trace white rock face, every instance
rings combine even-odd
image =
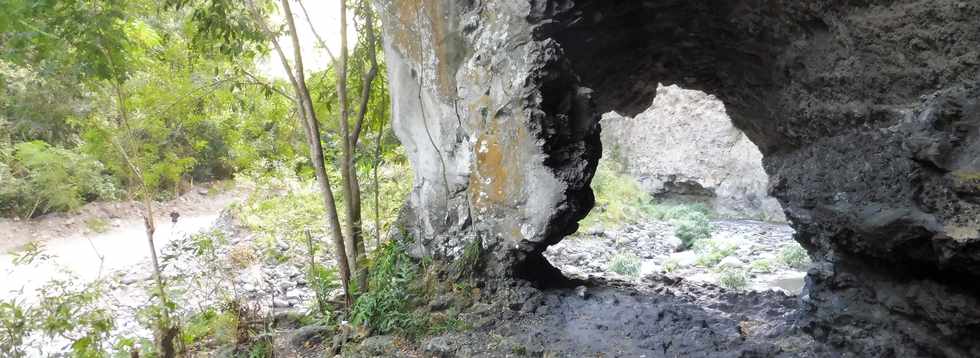
[[[667,86],[659,85],[655,99],[650,108],[633,118],[621,116],[614,112],[606,113],[602,119],[602,140],[604,147],[604,158],[613,158],[623,163],[629,173],[637,177],[645,190],[658,197],[667,198],[680,197],[707,201],[720,215],[739,218],[751,218],[782,222],[786,220],[778,202],[767,194],[768,178],[761,164],[762,155],[756,146],[737,128],[733,126],[721,101],[703,92],[683,89],[675,85]]]

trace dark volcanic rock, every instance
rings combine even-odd
[[[722,99],[733,122],[761,149],[772,195],[777,198],[816,263],[803,295],[805,327],[817,338],[852,349],[860,356],[980,356],[980,165],[980,24],[980,2],[961,0],[737,0],[581,1],[568,0],[379,0],[386,31],[386,52],[395,112],[394,125],[415,168],[416,187],[402,218],[407,232],[415,241],[416,254],[453,259],[461,256],[468,242],[479,243],[488,275],[517,275],[546,281],[552,272],[539,252],[572,231],[594,202],[588,185],[600,153],[596,111],[634,115],[648,106],[660,82],[704,91]]]

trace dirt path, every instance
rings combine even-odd
[[[148,260],[150,255],[139,204],[134,202],[117,202],[113,203],[94,203],[87,205],[75,214],[61,214],[49,215],[30,221],[7,219],[0,220],[0,271],[5,279],[0,282],[0,297],[16,296],[19,292],[31,292],[50,280],[71,275],[89,282],[109,272],[129,269]],[[158,250],[173,240],[210,227],[218,217],[220,211],[244,197],[245,188],[237,188],[216,192],[201,186],[172,201],[156,204],[157,228],[154,238]],[[27,265],[14,265],[16,251],[31,241],[42,245],[43,260]],[[106,221],[106,231],[95,232],[88,223],[96,220]],[[177,223],[172,223],[169,215],[173,210],[181,214]]]
[[[87,204],[74,213],[53,213],[29,220],[22,220],[14,218],[0,218],[0,254],[14,252],[33,241],[44,243],[56,240],[90,237],[126,230],[136,224],[142,229],[142,205],[134,200],[123,202],[98,202]],[[165,202],[156,202],[154,208],[158,223],[170,223],[169,213],[176,210],[183,218],[214,214],[244,196],[247,189],[240,187],[222,188],[223,184],[218,183],[213,185],[199,185],[175,199]],[[108,231],[99,233],[97,226],[102,226]]]

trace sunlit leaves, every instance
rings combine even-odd
[[[67,67],[81,78],[122,79],[129,73],[127,53],[123,49],[130,45],[122,26],[126,23],[127,14],[124,0],[0,0],[0,8],[4,9],[0,24],[0,55],[5,60],[21,65],[31,65],[47,71],[63,72]]]

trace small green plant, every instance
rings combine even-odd
[[[456,272],[462,277],[471,278],[480,268],[479,266],[482,253],[482,241],[479,237],[469,242],[464,246],[462,255],[454,263]]]
[[[666,273],[671,273],[677,270],[680,266],[678,261],[673,259],[666,261],[663,266],[663,271]]]
[[[354,324],[365,327],[371,332],[379,334],[395,334],[411,340],[416,340],[423,336],[442,333],[447,331],[467,329],[467,325],[458,319],[459,311],[453,308],[444,313],[431,313],[423,306],[427,303],[425,297],[432,292],[429,282],[435,277],[432,270],[423,271],[420,264],[407,255],[403,243],[393,240],[383,244],[373,252],[372,256],[369,282],[370,290],[358,296],[351,309],[350,316]]]
[[[801,270],[806,268],[810,265],[810,260],[804,248],[797,244],[791,244],[782,249],[779,256],[781,262],[788,267]]]
[[[273,348],[271,343],[269,339],[263,339],[252,343],[248,350],[247,355],[248,358],[262,358],[273,357]]]
[[[712,211],[708,206],[702,203],[671,203],[659,203],[650,207],[648,212],[653,219],[665,221],[684,219],[692,215],[700,214],[709,219],[712,215]]]
[[[696,264],[700,266],[710,268],[715,266],[725,258],[733,254],[737,251],[737,246],[733,243],[727,241],[714,239],[716,240],[705,240],[700,242],[695,246],[695,250],[698,254]]]
[[[773,272],[773,268],[770,261],[766,259],[757,259],[759,260],[752,261],[749,266],[752,272],[763,273],[768,273]]]
[[[650,195],[642,189],[637,181],[628,175],[622,174],[622,166],[611,160],[603,160],[599,164],[592,182],[592,187],[595,193],[596,201],[594,208],[581,223],[584,231],[589,228],[607,226],[616,227],[626,224],[639,221],[647,217],[652,204]]]
[[[8,301],[0,301],[0,355],[7,357],[23,357],[27,355],[27,347],[23,346],[24,339],[28,336],[32,328],[33,319],[28,315],[29,311],[14,300]]]
[[[184,324],[181,333],[181,338],[185,347],[193,348],[195,347],[199,348],[207,346],[222,346],[235,344],[237,337],[238,317],[231,312],[225,311],[219,311],[213,308],[207,308],[202,312],[192,315]]]
[[[725,268],[719,272],[719,285],[727,289],[734,290],[740,290],[746,288],[748,281],[748,274],[745,270],[736,268]]]
[[[641,259],[632,253],[624,252],[616,255],[612,258],[609,267],[610,270],[618,274],[630,277],[635,277],[639,276],[641,265]]]
[[[44,261],[50,258],[50,256],[44,252],[44,244],[37,241],[31,241],[21,247],[17,252],[13,253],[13,258],[12,260],[15,265],[27,265],[37,261]]]
[[[380,334],[389,334],[394,333],[412,335],[424,328],[424,323],[412,314],[412,298],[418,295],[410,287],[419,273],[419,268],[405,252],[401,244],[392,240],[376,250],[370,273],[370,290],[357,298],[351,310],[351,315],[355,324],[363,325]]]
[[[685,250],[691,248],[699,241],[711,238],[712,228],[708,216],[698,211],[693,211],[687,213],[684,217],[673,220],[672,223],[676,226],[674,234],[677,238],[681,240],[681,250]]]
[[[87,229],[91,232],[96,233],[103,233],[108,231],[109,225],[107,221],[101,218],[90,218],[84,221]]]
[[[53,280],[36,292],[41,299],[31,307],[18,307],[10,302],[5,305],[2,320],[4,326],[8,326],[9,317],[13,317],[14,328],[18,330],[26,329],[50,337],[63,337],[72,343],[66,347],[68,356],[79,357],[100,357],[109,356],[111,347],[110,334],[115,326],[112,314],[102,306],[104,282],[98,281],[83,285],[77,284],[78,278],[71,277],[64,280]],[[29,318],[29,324],[16,323],[18,319]]]

